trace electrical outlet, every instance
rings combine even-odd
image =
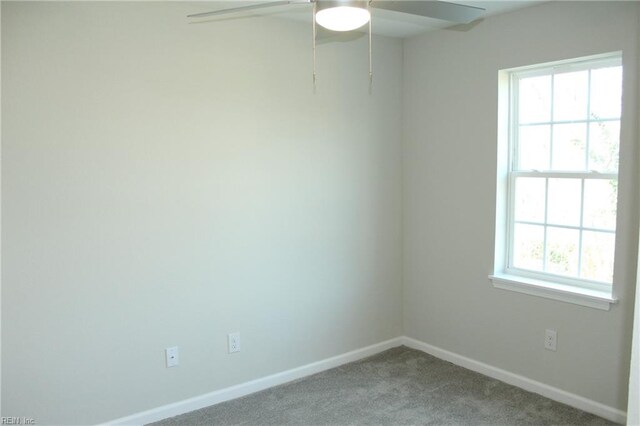
[[[166,361],[166,366],[167,368],[174,367],[179,365],[179,354],[178,347],[171,347],[165,349]]]
[[[228,353],[232,353],[239,352],[240,350],[240,333],[231,333],[229,334],[228,335]]]
[[[554,330],[547,329],[545,332],[545,340],[544,345],[546,350],[556,351],[557,349],[557,332]]]

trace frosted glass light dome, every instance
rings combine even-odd
[[[370,14],[368,10],[360,7],[346,6],[338,6],[319,10],[316,14],[316,22],[324,28],[334,31],[350,31],[361,27],[370,21]]]

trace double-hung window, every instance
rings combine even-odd
[[[593,301],[611,299],[615,249],[622,79],[621,59],[620,54],[508,71],[509,87],[508,151],[505,178],[506,202],[502,203],[505,228],[502,233],[501,267],[492,278],[497,286],[519,284],[535,291],[541,289],[563,297],[573,292]]]

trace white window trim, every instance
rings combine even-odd
[[[606,292],[546,281],[507,274],[494,274],[489,276],[494,288],[513,291],[526,294],[560,301],[574,304],[608,311],[611,304],[616,304],[619,300],[607,292]]]
[[[512,120],[510,107],[512,94],[510,90],[512,73],[517,70],[521,77],[527,68],[520,68],[500,71],[499,76],[498,146],[495,258],[494,273],[488,276],[494,288],[526,294],[608,311],[611,304],[616,304],[619,300],[613,295],[614,283],[605,291],[599,282],[591,286],[588,281],[543,274],[532,273],[508,268],[507,256],[510,250],[509,201],[511,186],[509,181],[512,150],[511,143]],[[621,51],[587,58],[582,61],[578,60],[565,61],[532,66],[531,75],[546,73],[552,67],[559,71],[585,69],[597,61],[601,61],[602,66],[621,65]]]

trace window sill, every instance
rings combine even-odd
[[[504,274],[496,274],[488,276],[495,288],[503,289],[555,300],[608,311],[611,304],[615,304],[618,300],[610,294],[596,290],[582,289],[567,285],[559,284],[517,276]]]

